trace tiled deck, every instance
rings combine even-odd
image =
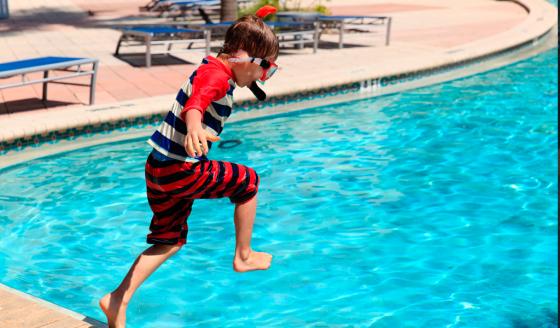
[[[0,284],[0,327],[9,328],[93,328],[97,328],[106,327],[106,325],[93,319],[85,317],[81,315],[60,307],[48,302],[36,298]]]
[[[8,23],[0,21],[0,31],[7,31],[8,35],[0,38],[0,48],[8,50],[0,52],[0,62],[42,56],[61,55],[98,58],[101,64],[98,77],[96,103],[102,104],[175,93],[176,89],[191,72],[200,61],[201,54],[177,55],[175,59],[162,59],[151,68],[135,67],[129,64],[143,65],[143,56],[124,56],[127,62],[112,56],[120,33],[108,27],[127,21],[129,16],[135,14],[139,5],[144,4],[145,0],[123,1],[52,0],[48,1],[29,0],[22,2],[12,2],[12,20]],[[513,3],[484,0],[456,1],[426,0],[420,1],[393,0],[365,6],[333,5],[332,14],[357,14],[390,15],[394,18],[391,51],[391,58],[399,57],[407,60],[411,53],[420,49],[427,53],[454,47],[504,32],[518,25],[526,18],[527,14],[521,7]],[[87,104],[88,88],[70,85],[50,84],[49,89],[49,101],[46,105],[41,102],[41,85],[10,89],[0,92],[0,113],[13,113],[32,108],[55,107],[63,105]],[[288,70],[295,61],[305,67],[314,62],[324,62],[329,67],[329,59],[322,56],[331,52],[325,45],[317,55],[311,55],[309,51],[290,51],[291,55],[279,59]],[[366,53],[377,61],[384,60],[387,50],[380,46],[383,42],[377,42],[378,46],[358,50],[359,53]],[[314,69],[305,71],[300,76],[315,78],[318,71]],[[337,59],[334,63],[352,68]],[[76,82],[88,82],[84,77]],[[95,16],[88,16],[87,11],[93,12]]]

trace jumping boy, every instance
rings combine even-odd
[[[147,160],[145,170],[148,200],[154,214],[146,242],[153,245],[140,254],[117,289],[101,298],[99,303],[106,316],[110,328],[125,327],[127,306],[136,289],[164,262],[185,245],[188,230],[187,219],[190,214],[195,199],[228,197],[235,205],[234,219],[236,234],[236,244],[232,268],[238,272],[269,269],[272,257],[269,253],[252,251],[250,244],[256,209],[259,178],[254,170],[242,165],[222,161],[210,160],[206,157],[213,142],[220,140],[219,136],[232,110],[234,88],[248,86],[261,101],[267,97],[255,82],[268,80],[278,68],[274,63],[279,53],[278,40],[274,33],[263,21],[264,17],[276,11],[274,7],[266,6],[257,11],[257,15],[248,15],[237,20],[227,31],[223,48],[217,57],[208,56],[180,89],[173,106],[158,129],[154,133],[148,142],[153,148]]]

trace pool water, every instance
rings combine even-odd
[[[558,327],[557,213],[558,190],[557,49],[506,68],[460,80],[400,94],[330,106],[267,119],[228,124],[222,140],[241,140],[243,144],[231,149],[213,148],[211,158],[238,162],[254,167],[262,179],[252,247],[274,254],[271,270],[239,274],[231,269],[234,244],[233,205],[226,199],[197,201],[189,221],[188,244],[149,278],[134,297],[128,309],[129,327]],[[145,195],[144,164],[149,148],[144,139],[91,147],[30,162],[0,171],[0,282],[92,317],[105,320],[96,300],[119,283],[138,254],[148,246],[145,242],[151,215]]]

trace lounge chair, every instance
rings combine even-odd
[[[202,9],[202,12],[206,13],[205,9],[212,8],[219,8],[220,2],[219,0],[153,0],[145,6],[140,7],[140,11],[158,12],[160,17],[165,15],[169,16],[175,12],[180,12],[172,17],[176,18],[179,17],[184,17],[191,14],[194,11]]]
[[[319,25],[315,22],[267,22],[267,24],[273,28],[279,40],[280,45],[294,45],[300,49],[302,49],[305,44],[311,43],[313,46],[313,53],[317,52],[320,33]]]
[[[274,29],[279,40],[280,46],[290,45],[294,45],[299,48],[303,48],[305,44],[313,44],[314,52],[317,52],[319,32],[318,24],[314,23],[296,22],[267,22],[268,25]],[[183,24],[187,28],[208,31],[211,36],[215,39],[222,41],[226,31],[234,22],[223,22],[221,23],[195,24]]]
[[[0,79],[20,75],[22,76],[21,81],[4,84],[0,84],[0,90],[10,88],[24,86],[39,83],[43,83],[43,89],[42,100],[47,101],[47,91],[48,83],[61,83],[56,81],[83,76],[91,75],[90,84],[90,90],[89,105],[94,104],[95,96],[96,77],[97,73],[98,63],[98,59],[82,58],[58,57],[41,57],[31,59],[0,63]],[[35,72],[43,72],[43,78],[27,79],[26,75]],[[61,71],[68,72],[68,74],[57,76],[49,76],[49,71]],[[74,71],[69,69],[76,66]],[[86,65],[86,70],[82,67]],[[87,68],[91,64],[91,68]]]
[[[166,54],[198,50],[201,48],[191,48],[194,43],[203,43],[205,55],[209,55],[210,51],[210,41],[211,36],[209,31],[191,29],[162,25],[158,26],[141,26],[122,29],[122,34],[119,40],[116,49],[115,54],[118,58],[121,46],[125,43],[128,45],[142,45],[146,47],[145,54],[145,61],[146,67],[151,67],[151,58],[154,53],[151,46],[158,45],[164,45],[164,51],[157,54]],[[188,45],[186,49],[172,51],[172,45],[183,44]]]
[[[382,25],[386,26],[384,43],[387,47],[390,43],[391,28],[392,22],[392,18],[387,16],[372,16],[350,15],[346,15],[328,16],[317,13],[285,12],[277,13],[277,18],[279,21],[300,22],[316,22],[320,23],[321,33],[326,29],[337,29],[339,33],[339,48],[344,48],[344,33],[350,31],[355,31],[373,33],[377,32],[377,26]]]

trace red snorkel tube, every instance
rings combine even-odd
[[[258,85],[255,80],[249,87],[251,91],[259,101],[263,101],[266,100],[267,95],[266,94]],[[263,19],[269,15],[273,14],[277,12],[276,8],[270,5],[266,5],[262,7],[254,14],[259,18]]]

